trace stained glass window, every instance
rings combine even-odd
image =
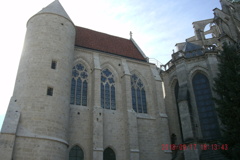
[[[108,69],[106,69],[101,72],[101,107],[107,109],[116,110],[115,89],[115,84],[114,77],[110,70]]]
[[[87,106],[87,96],[88,78],[88,74],[86,69],[82,64],[78,64],[74,66],[72,70],[72,76],[71,89],[70,104],[74,104],[78,105]]]
[[[78,146],[73,146],[75,147],[72,147],[69,153],[69,160],[84,160],[84,154],[82,149]]]
[[[219,126],[215,109],[214,103],[212,99],[212,95],[210,87],[209,82],[206,76],[200,73],[197,73],[193,78],[192,82],[195,96],[198,112],[200,122],[203,138],[207,140],[212,140],[220,137],[220,133]]]
[[[142,83],[141,79],[139,79],[134,73],[131,77],[131,82],[132,98],[132,106],[134,111],[138,113],[147,113],[147,108],[146,95],[143,83]]]

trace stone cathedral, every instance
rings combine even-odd
[[[221,123],[215,110],[216,104],[211,100],[215,94],[212,90],[213,79],[217,72],[218,55],[224,41],[230,44],[240,42],[240,1],[219,0],[223,9],[214,8],[214,18],[201,21],[193,22],[195,34],[184,42],[176,44],[176,51],[172,54],[172,58],[167,64],[159,66],[149,62],[148,58],[133,39],[125,39],[77,26],[72,21],[58,0],[55,1],[30,18],[27,23],[27,31],[14,89],[0,134],[0,159],[5,160],[173,160],[204,160],[213,159],[212,155],[218,159],[225,159],[219,153],[209,149],[204,150],[201,146],[216,141],[221,135]],[[185,145],[184,149],[179,147]]]

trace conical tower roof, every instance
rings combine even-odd
[[[56,14],[64,17],[71,21],[70,17],[68,15],[58,0],[56,0],[50,4],[46,7],[44,8],[39,12],[36,14],[49,13]]]

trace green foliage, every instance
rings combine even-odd
[[[232,159],[240,159],[240,154],[239,156],[240,150],[240,49],[234,45],[228,46],[225,44],[223,48],[223,52],[219,56],[219,64],[218,66],[219,72],[214,80],[214,90],[218,95],[218,97],[214,99],[218,106],[217,111],[221,121],[223,125],[222,130],[223,134],[222,139],[219,141],[224,144],[228,144],[229,149],[223,152],[228,157]]]

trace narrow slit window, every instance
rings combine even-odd
[[[52,96],[53,94],[53,88],[52,87],[48,87],[47,90],[47,94],[48,96]]]
[[[51,68],[54,69],[56,69],[57,65],[57,61],[55,61],[53,60],[51,64]]]

